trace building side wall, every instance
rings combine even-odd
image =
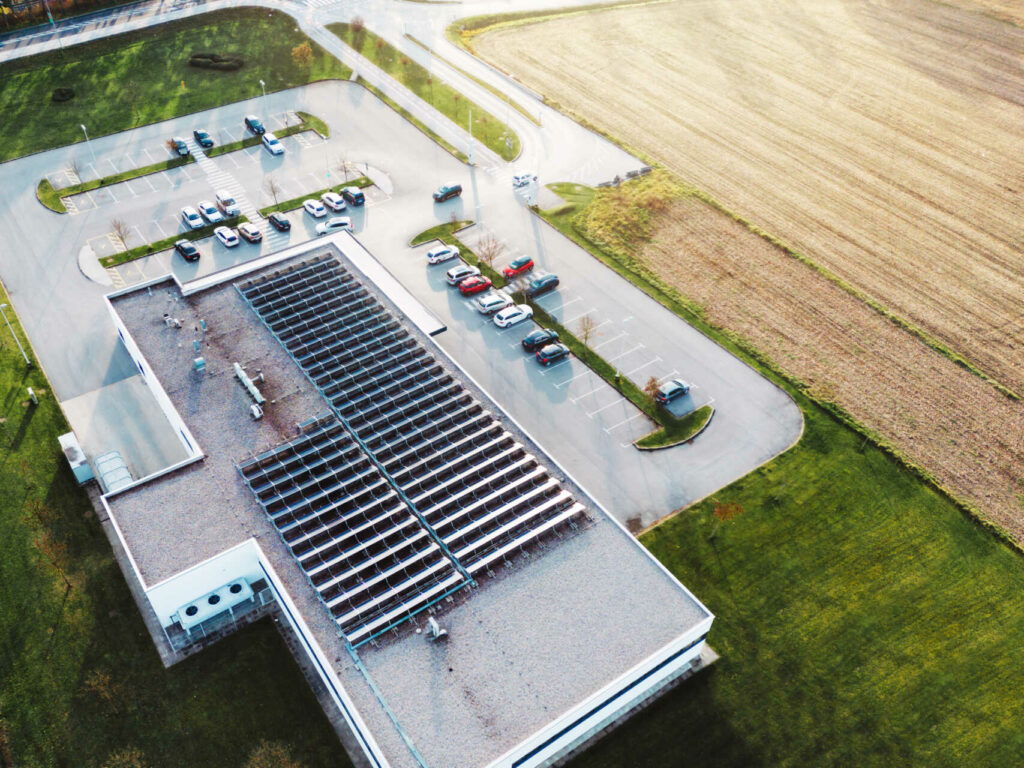
[[[154,397],[159,407],[173,427],[179,440],[191,459],[201,456],[202,452],[195,438],[177,411],[125,325],[108,297],[106,303],[118,335]]]

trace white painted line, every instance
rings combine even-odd
[[[162,239],[167,237],[167,234],[163,227],[160,224],[159,220],[154,220],[153,222],[155,226],[160,233]]]
[[[149,161],[149,164],[152,164],[156,162],[153,158],[148,149],[149,148],[143,148],[143,152]]]
[[[603,326],[612,322],[610,319],[607,319],[603,321],[594,326],[593,331],[595,331]]]
[[[540,375],[544,376],[554,370],[561,366],[570,362],[570,358],[566,357],[552,365],[545,367],[540,371]]]
[[[560,388],[583,376],[587,375],[591,372],[589,368],[585,368],[581,373],[577,374],[571,378],[564,381],[555,385],[556,388]]]
[[[140,229],[138,225],[134,225],[132,228],[135,232],[141,242],[143,243],[147,242]]]
[[[638,371],[650,365],[661,361],[661,357],[657,357],[649,361],[626,373],[625,376],[631,376]]]
[[[574,398],[570,398],[570,400],[574,405],[580,400],[584,398],[594,394],[604,389],[604,384],[603,380],[598,380],[601,382],[595,388]]]
[[[626,398],[620,396],[619,398],[612,402],[594,411],[588,412],[587,416],[591,418],[596,414],[602,411],[625,402]]]
[[[107,158],[107,160],[106,160],[111,166],[116,174],[118,171],[117,167],[113,162],[111,159]]]
[[[625,332],[620,332],[618,335],[606,340],[595,346],[593,348],[595,351],[606,345],[623,337],[627,335]]]
[[[151,179],[149,175],[145,175],[147,176],[140,177],[148,183],[150,187],[150,191],[156,191],[156,188]]]
[[[591,309],[579,314],[572,318],[567,320],[563,320],[562,323],[563,325],[567,325],[593,312],[597,312],[596,308],[591,308]]]
[[[578,296],[576,298],[562,304],[562,309],[571,305],[579,301],[582,301],[582,297]],[[548,295],[556,299],[558,295],[557,293],[553,293]],[[546,297],[542,297],[536,300],[538,304]],[[555,309],[549,310],[548,309],[549,313],[555,311]]]
[[[122,182],[122,186],[128,190],[133,198],[138,196],[138,194],[128,181]]]
[[[608,362],[613,362],[635,351],[645,348],[643,344],[639,343],[634,347],[627,351],[620,354],[615,357],[608,360]]]
[[[629,316],[625,318],[621,321],[621,322],[625,323],[631,321],[633,318],[633,316]]]
[[[115,203],[119,202],[118,198],[117,197],[114,193],[112,187],[108,187],[106,190],[107,192]]]
[[[608,434],[613,430],[628,423],[629,422],[639,417],[643,417],[647,414],[640,412],[616,424],[606,428],[605,427],[603,431]]]

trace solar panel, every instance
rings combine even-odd
[[[239,470],[346,638],[355,645],[368,641],[467,584],[494,563],[583,514],[583,508],[409,332],[393,314],[333,257],[315,259],[238,285],[238,290],[328,402],[332,414],[310,422],[301,436],[239,465]]]

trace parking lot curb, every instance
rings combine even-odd
[[[642,437],[632,443],[637,450],[644,451],[657,451],[679,446],[679,445],[691,443],[708,429],[717,410],[712,406],[711,412],[706,422],[696,433],[685,439],[667,445],[650,447],[641,446],[637,444]]]

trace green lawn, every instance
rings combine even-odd
[[[304,679],[272,625],[264,620],[167,671],[163,668],[87,498],[74,481],[55,438],[69,429],[38,368],[27,371],[4,323],[0,322],[0,539],[0,764],[5,766],[4,743],[16,768],[44,767],[99,768],[114,765],[111,754],[132,748],[142,752],[144,768],[241,768],[260,739],[285,743],[306,768],[348,766],[345,754]],[[39,406],[27,406],[26,385],[41,393]],[[6,315],[21,333],[10,306]],[[0,303],[9,301],[0,289]]]
[[[309,192],[299,197],[285,200],[258,210],[260,215],[265,217],[274,212],[286,212],[300,208],[307,199],[318,199],[327,192],[335,192],[340,194],[341,188],[352,186],[363,188],[372,186],[372,180],[365,176],[360,176],[349,181],[345,181],[323,189]]]
[[[471,109],[474,137],[507,161],[514,159],[520,153],[520,140],[514,132],[506,133],[506,124],[469,100],[462,94],[436,77],[432,78],[426,69],[368,30],[354,31],[351,25],[346,23],[329,24],[327,28],[355,50],[446,116],[463,127],[467,125]]]
[[[92,138],[260,95],[259,79],[264,79],[268,93],[327,78],[349,78],[351,71],[315,44],[312,65],[307,69],[297,66],[292,59],[291,49],[307,40],[288,17],[252,7],[216,12],[146,30],[137,31],[66,49],[64,58],[49,53],[0,65],[0,114],[4,114],[0,161],[84,140],[80,124],[85,124]],[[239,72],[223,72],[192,68],[188,64],[189,55],[194,52],[241,53],[247,62]],[[74,100],[54,104],[49,98],[56,87],[72,87],[76,93]]]
[[[1004,768],[1021,765],[1024,748],[1024,560],[884,452],[800,396],[807,431],[797,448],[643,536],[641,541],[718,615],[708,640],[723,658],[576,760],[572,768],[710,766],[725,768],[946,766]],[[739,503],[744,512],[723,524],[712,541],[714,501]]]

